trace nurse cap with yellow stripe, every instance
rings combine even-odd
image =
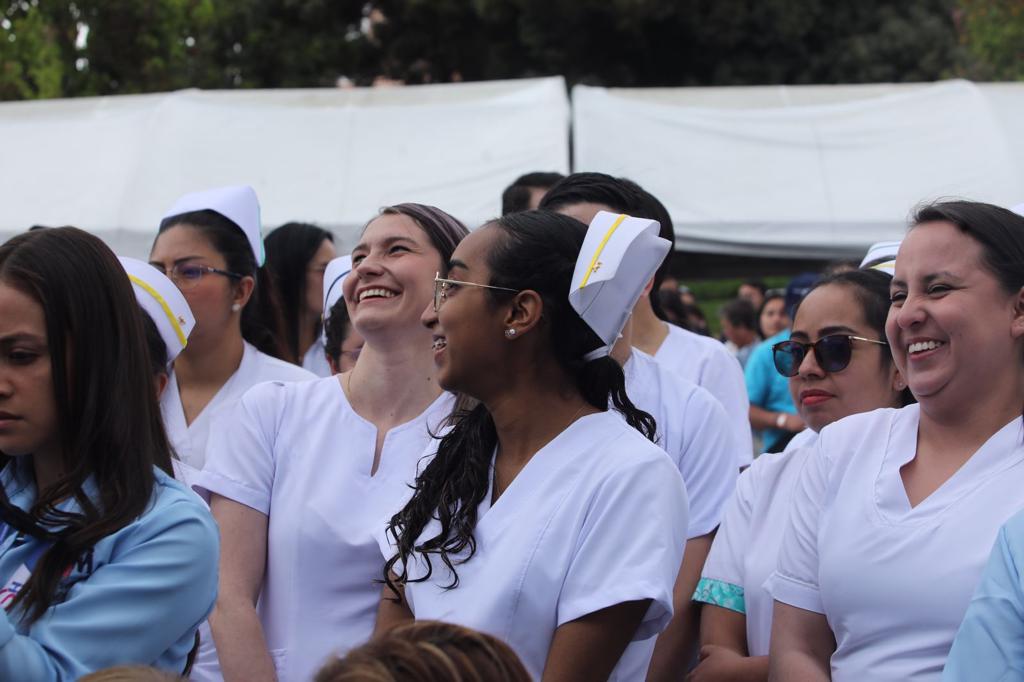
[[[352,259],[350,255],[333,258],[328,264],[325,270],[323,284],[323,307],[322,318],[324,329],[322,334],[324,343],[326,343],[326,325],[330,316],[330,312],[342,295],[342,289],[345,278],[352,269]]]
[[[895,261],[901,242],[902,241],[886,241],[876,243],[871,246],[862,261],[859,269],[869,269],[878,270],[890,276],[894,276]]]
[[[149,264],[133,258],[121,257],[119,259],[131,282],[138,303],[153,321],[167,348],[168,355],[167,360],[168,366],[187,345],[187,340],[195,324],[195,318],[184,297],[176,285],[167,277]]]
[[[605,344],[584,356],[589,361],[608,355],[619,336],[644,288],[651,279],[671,248],[670,242],[658,236],[659,225],[657,221],[601,211],[591,221],[577,261],[569,294],[569,303]]]
[[[246,237],[258,266],[264,266],[265,254],[261,231],[260,207],[257,196],[253,188],[247,185],[240,185],[217,188],[190,193],[180,197],[164,215],[164,219],[186,213],[205,210],[213,211],[223,216],[239,227]]]

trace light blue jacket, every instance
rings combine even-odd
[[[1001,528],[991,555],[956,636],[943,673],[943,680],[955,682],[966,681],[974,682],[1024,680],[1024,513],[1018,513]]]
[[[69,570],[57,591],[64,596],[31,626],[22,624],[20,610],[6,611],[19,585],[13,583],[20,567],[32,568],[49,543],[16,532],[0,521],[0,679],[22,682],[72,681],[87,673],[117,665],[141,664],[180,674],[192,647],[197,626],[207,617],[216,599],[219,540],[216,526],[208,510],[190,490],[158,470],[151,504],[138,519],[100,541]],[[12,503],[27,511],[37,495],[29,460],[11,462],[0,474],[0,482]],[[95,485],[90,479],[83,488],[90,497],[97,500]],[[68,501],[62,508],[73,509],[75,503]]]

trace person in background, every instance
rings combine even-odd
[[[566,176],[556,172],[533,172],[521,176],[505,189],[502,195],[502,216],[514,212],[536,209],[548,190]]]
[[[362,336],[353,329],[346,304],[343,297],[343,288],[345,279],[353,267],[351,256],[342,256],[332,260],[326,268],[323,289],[323,329],[322,336],[325,355],[333,375],[351,371],[365,342]]]
[[[733,420],[732,432],[741,466],[748,465],[754,455],[748,419],[749,403],[742,370],[719,341],[667,323],[658,303],[658,291],[669,270],[669,257],[665,257],[653,276],[649,292],[638,300],[633,312],[633,345],[687,380],[704,388],[719,401]],[[675,235],[671,218],[665,206],[655,197],[632,181],[599,173],[574,173],[551,188],[541,203],[541,208],[555,211],[574,217],[588,226],[599,210],[656,220],[660,225],[659,236],[674,245]]]
[[[889,277],[877,271],[856,271],[827,277],[817,284],[796,309],[791,338],[774,346],[775,367],[788,381],[791,395],[808,427],[802,447],[757,458],[749,469],[742,473],[710,552],[695,598],[704,603],[701,621],[701,662],[688,680],[695,682],[726,682],[730,680],[767,680],[773,599],[763,585],[774,570],[796,483],[818,434],[825,426],[849,415],[887,407],[900,407],[913,401],[885,343],[885,326],[889,305]],[[754,310],[748,301],[738,300],[749,308],[752,319]]]
[[[756,279],[750,279],[745,281],[738,287],[737,298],[748,300],[753,306],[755,310],[760,310],[765,298],[767,290],[763,281]]]
[[[896,680],[912,682],[938,680],[1001,526],[1024,506],[1024,446],[1020,405],[1024,404],[1024,218],[994,205],[965,201],[949,201],[919,207],[899,251],[891,286],[886,336],[897,367],[919,403],[853,415],[824,428],[798,479],[776,569],[767,586],[775,601],[770,648],[770,675],[778,680]],[[972,674],[988,662],[971,656],[971,680],[986,678]]]
[[[805,424],[798,414],[788,389],[788,381],[775,370],[772,349],[776,343],[787,340],[790,333],[788,327],[792,312],[819,277],[809,272],[793,278],[787,286],[785,297],[782,301],[787,327],[768,337],[751,352],[744,370],[750,404],[750,428],[760,431],[763,439],[763,447],[766,452],[780,452],[785,448],[790,439],[805,428]],[[763,307],[776,304],[776,299],[768,296]]]
[[[188,194],[178,199],[162,220],[148,262],[171,279],[182,292],[196,320],[187,348],[178,356],[161,399],[164,421],[173,449],[185,466],[200,470],[206,458],[206,446],[216,410],[234,403],[250,386],[267,381],[300,381],[316,378],[312,373],[270,355],[278,348],[264,320],[275,309],[266,290],[258,200],[251,186],[234,186]]]
[[[757,330],[757,310],[751,302],[744,298],[738,298],[722,306],[719,314],[722,332],[726,340],[725,346],[737,359],[744,369],[750,354],[759,341]]]
[[[689,329],[686,307],[683,303],[679,295],[678,291],[665,288],[660,288],[657,293],[658,303],[666,321],[670,323],[681,327],[685,329]]]
[[[284,353],[279,358],[303,367],[319,377],[330,376],[330,369],[326,362],[321,336],[322,297],[324,274],[327,264],[336,256],[332,233],[311,224],[291,222],[281,226],[271,232],[264,240],[266,256],[266,268],[279,310],[276,320],[280,326],[274,331]]]
[[[76,228],[64,227],[20,234],[0,247],[0,586],[0,680],[70,682],[88,673],[114,665],[141,664],[182,673],[196,644],[196,630],[214,604],[217,582],[217,528],[201,501],[172,475],[171,450],[161,421],[144,327],[144,316],[118,258],[96,237]]]
[[[342,658],[334,658],[326,663],[316,675],[313,682],[533,682],[531,677],[517,655],[506,643],[494,636],[454,624],[427,620],[400,626],[349,652]]]
[[[772,289],[767,292],[758,310],[757,316],[758,334],[763,339],[768,339],[789,328],[790,322],[786,307],[786,291],[782,289]]]
[[[688,304],[684,302],[684,306],[685,318],[687,323],[686,328],[695,333],[706,337],[710,336],[710,331],[708,323],[703,311],[697,304]]]

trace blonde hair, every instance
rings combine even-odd
[[[178,675],[162,671],[152,667],[137,665],[112,667],[80,677],[78,682],[180,682],[186,679]]]
[[[315,682],[530,682],[531,678],[519,658],[507,644],[492,636],[461,626],[435,621],[421,621],[399,627],[351,651],[343,658],[333,658],[316,675]]]

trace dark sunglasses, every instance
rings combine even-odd
[[[848,366],[851,360],[853,340],[886,346],[887,342],[845,334],[832,334],[823,337],[813,343],[804,343],[792,340],[788,340],[777,343],[772,346],[774,364],[778,372],[786,377],[796,376],[809,349],[813,349],[815,357],[820,368],[827,373],[839,372]]]

